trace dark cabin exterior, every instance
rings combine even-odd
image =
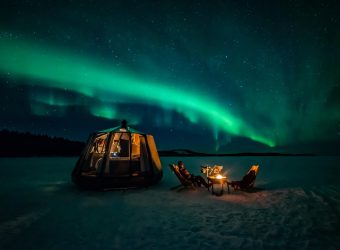
[[[163,174],[161,164],[155,142],[153,136],[138,131],[128,127],[123,121],[121,126],[100,131],[92,134],[89,138],[86,146],[77,162],[72,174],[72,179],[74,183],[83,188],[96,189],[111,189],[130,188],[145,187],[155,184],[161,180]]]

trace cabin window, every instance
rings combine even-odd
[[[131,134],[131,160],[135,161],[139,161],[140,159],[140,135],[138,134]]]
[[[89,175],[96,175],[100,168],[101,164],[102,164],[107,145],[108,133],[102,133],[104,134],[99,134],[95,137],[93,139],[87,155],[86,162],[83,167],[83,170],[84,174]]]
[[[145,172],[149,171],[149,162],[147,146],[146,141],[144,136],[140,136],[140,149],[141,153],[140,166],[141,172]]]
[[[113,136],[113,140],[110,151],[110,159],[113,160],[120,160],[124,159],[129,160],[130,156],[130,135],[127,133],[115,133]]]

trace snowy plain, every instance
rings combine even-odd
[[[257,192],[248,193],[234,190],[219,197],[212,195],[204,187],[194,191],[186,190],[179,192],[170,189],[180,183],[168,167],[168,163],[175,163],[178,159],[174,157],[161,157],[164,173],[163,179],[158,185],[136,190],[103,192],[81,191],[69,179],[77,158],[0,158],[0,249],[174,249],[340,249],[340,157],[205,157],[182,158],[188,169],[195,174],[200,174],[200,165],[223,165],[228,178],[239,181],[252,164],[260,164],[260,171],[256,182]]]

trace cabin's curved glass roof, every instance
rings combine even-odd
[[[116,132],[120,132],[135,133],[145,135],[145,133],[139,131],[129,127],[125,128],[120,127],[122,126],[117,126],[117,127],[105,129],[105,130],[98,131],[98,133],[105,133]]]

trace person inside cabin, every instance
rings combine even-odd
[[[182,161],[178,161],[178,165],[179,171],[182,175],[182,176],[188,180],[192,181],[192,182],[197,184],[199,186],[203,185],[204,186],[207,188],[212,184],[208,184],[202,176],[196,176],[190,173],[185,167],[183,162]]]
[[[105,147],[105,139],[101,138],[99,138],[97,142],[97,144],[96,149],[98,153],[104,153]]]

